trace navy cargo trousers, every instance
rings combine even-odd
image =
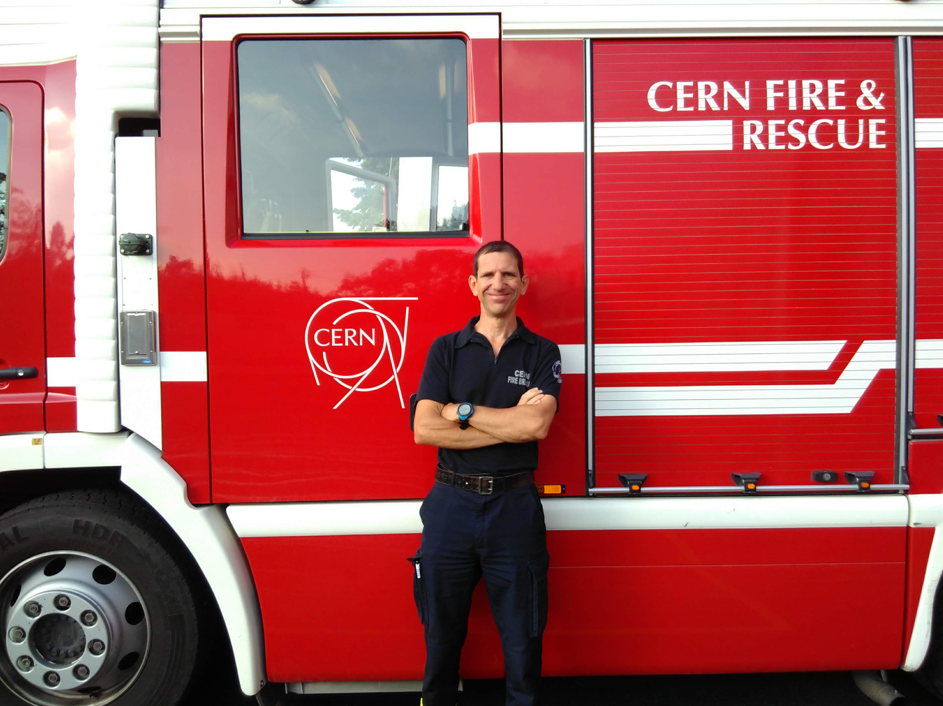
[[[507,706],[537,706],[541,668],[542,636],[548,615],[547,580],[549,557],[547,551],[544,515],[536,487],[531,485],[489,495],[480,495],[436,482],[419,509],[423,525],[421,547],[413,559],[414,594],[425,633],[426,661],[422,693],[424,706],[456,706],[461,650],[466,638],[472,593],[480,578],[484,578],[491,610],[501,638],[504,656]]]

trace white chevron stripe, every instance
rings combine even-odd
[[[799,342],[772,342],[641,344],[600,344],[595,347],[595,368],[597,373],[642,373],[820,370],[827,370],[843,347],[845,341]]]
[[[896,367],[896,343],[892,341],[869,341],[863,343],[836,382],[829,385],[725,385],[703,386],[629,387],[601,387],[596,389],[596,416],[650,416],[812,414],[841,414],[851,412],[880,370]]]
[[[595,348],[595,369],[597,373],[664,373],[828,370],[846,341],[788,341],[784,342],[718,342],[635,344],[598,344]],[[585,344],[560,344],[563,374],[585,374]]]
[[[511,123],[480,122],[468,124],[468,150],[470,154],[501,153],[512,154],[543,153],[548,154],[571,153],[582,153],[584,149],[584,122]]]
[[[594,124],[594,151],[598,153],[609,152],[626,153],[630,152],[675,151],[728,151],[733,149],[733,120],[670,120],[665,121],[613,122],[598,122]]]
[[[896,368],[896,341],[865,341],[834,384],[806,385],[724,385],[702,386],[596,387],[596,416],[643,416],[844,414],[851,413],[880,370]],[[780,343],[754,349],[753,355],[737,352],[738,345],[750,347],[757,344],[682,344],[633,346],[629,345],[612,346],[620,351],[619,362],[614,366],[597,345],[597,372],[697,372],[715,370],[735,371],[827,369],[826,361],[837,342],[827,342],[817,352],[813,343]],[[943,340],[921,340],[916,342],[916,368],[943,368]],[[792,346],[810,359],[796,363],[810,367],[772,367],[788,363],[783,356],[788,350],[787,346]],[[676,367],[667,368],[650,358],[656,349],[674,360]],[[682,346],[692,346],[691,352],[700,349],[700,353],[686,357],[678,353]],[[710,350],[725,351],[717,362],[707,357]],[[610,369],[600,369],[603,359]]]
[[[468,124],[468,149],[469,155],[491,153],[500,153],[501,149],[501,124],[497,122],[479,122]]]
[[[584,149],[584,122],[560,122],[558,123],[502,123],[503,135],[503,152],[508,153],[582,153]]]
[[[917,368],[943,368],[943,340],[938,340],[926,339],[926,340],[916,340],[916,358],[915,363]]]
[[[915,121],[915,147],[920,148],[943,148],[943,119],[937,118],[917,118]]]

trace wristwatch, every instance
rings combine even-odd
[[[469,418],[474,414],[474,406],[469,402],[463,402],[458,405],[457,412],[460,422],[460,429],[466,429],[469,427]]]

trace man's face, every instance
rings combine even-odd
[[[478,276],[469,276],[469,285],[473,294],[481,301],[482,313],[498,318],[512,315],[515,311],[517,300],[527,290],[528,278],[520,275],[516,259],[510,253],[494,252],[481,255],[478,262]]]

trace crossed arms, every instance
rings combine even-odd
[[[417,403],[414,424],[414,443],[453,449],[467,449],[480,448],[506,442],[521,443],[542,439],[547,436],[556,408],[556,399],[551,395],[546,395],[536,388],[531,388],[524,393],[515,407],[501,409],[476,406],[467,429],[460,429],[456,403],[444,404],[428,400],[421,400]]]

